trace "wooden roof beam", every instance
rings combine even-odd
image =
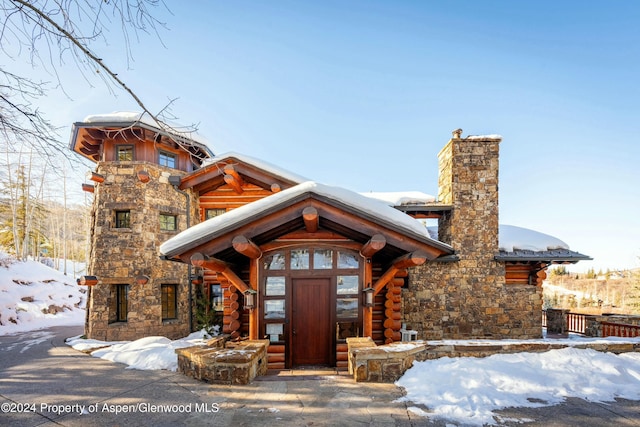
[[[252,241],[246,237],[242,235],[235,236],[232,241],[232,244],[235,250],[251,259],[258,259],[262,254],[262,252],[258,246]]]
[[[240,174],[236,171],[233,165],[226,165],[223,170],[224,174],[224,181],[237,193],[241,195],[244,191],[242,187],[244,185],[244,181]]]
[[[420,251],[415,251],[400,257],[393,261],[391,266],[373,285],[373,296],[377,295],[389,282],[393,280],[398,272],[408,267],[412,267],[424,264],[428,258],[426,254]]]
[[[232,175],[224,175],[224,179],[225,183],[229,185],[237,194],[241,194],[245,191],[242,187],[242,182],[237,179]]]
[[[88,136],[97,141],[101,141],[106,137],[101,129],[91,128],[84,128],[84,130]]]
[[[424,264],[429,258],[427,254],[421,251],[416,251],[407,254],[398,258],[392,262],[393,266],[398,269],[403,269],[405,268],[418,266]]]
[[[234,167],[233,165],[229,164],[224,166],[223,170],[225,175],[230,175],[240,182],[244,181],[243,180],[241,176],[238,172]]]
[[[386,238],[381,234],[374,234],[369,241],[365,243],[360,251],[360,253],[363,257],[370,258],[376,253],[385,247],[386,243]]]
[[[304,209],[302,213],[303,219],[305,225],[306,231],[310,233],[314,233],[318,231],[319,225],[319,215],[317,210],[313,207],[309,206]]]
[[[240,292],[244,293],[252,288],[244,282],[231,268],[228,264],[223,261],[211,258],[201,253],[196,253],[191,256],[191,264],[198,267],[202,267],[211,270],[224,276],[228,280],[230,284],[237,288]]]

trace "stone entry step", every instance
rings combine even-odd
[[[338,376],[347,378],[351,378],[347,370],[333,367],[307,367],[303,368],[278,370],[269,370],[266,375],[256,377],[253,381],[290,381],[313,380],[320,380]]]

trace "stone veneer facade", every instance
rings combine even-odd
[[[188,269],[186,265],[160,260],[157,249],[161,243],[188,227],[186,194],[177,191],[169,182],[169,175],[185,174],[173,169],[146,162],[129,162],[122,164],[115,162],[99,162],[95,172],[104,177],[104,181],[96,186],[92,210],[91,241],[91,253],[88,274],[99,277],[99,284],[90,287],[89,313],[85,330],[88,338],[111,341],[136,339],[145,336],[160,335],[175,339],[189,335]],[[114,285],[129,284],[127,322],[115,322],[110,311]],[[161,284],[177,284],[177,318],[162,321]],[[160,213],[177,216],[177,231],[160,231]],[[115,210],[130,210],[130,228],[115,228]],[[148,283],[140,283],[135,279],[139,276],[148,276]],[[148,174],[148,182],[138,177],[139,171]],[[194,218],[195,212],[191,212],[190,218]]]
[[[541,289],[534,285],[505,285],[505,264],[494,259],[498,251],[498,209],[499,137],[473,137],[461,138],[457,135],[439,152],[439,203],[452,206],[452,210],[439,219],[439,240],[452,245],[459,260],[448,262],[429,262],[411,270],[408,286],[403,292],[403,302],[404,320],[409,328],[417,330],[419,339],[516,338],[539,338],[542,332],[541,323],[542,298]]]

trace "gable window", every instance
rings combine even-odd
[[[115,227],[118,228],[130,228],[130,210],[122,210],[120,211],[116,211],[115,214]]]
[[[111,322],[126,322],[128,313],[128,297],[129,285],[123,284],[112,285],[111,291],[110,318]]]
[[[175,168],[176,166],[176,155],[168,152],[163,151],[159,151],[159,159],[158,163],[162,166],[170,167],[171,168]]]
[[[162,316],[162,320],[177,319],[177,284],[161,284],[161,294]]]
[[[176,231],[177,229],[177,216],[175,215],[164,214],[160,214],[160,230],[163,231]]]
[[[222,209],[217,208],[213,209],[205,209],[205,219],[209,219],[223,214],[226,212],[226,209]]]
[[[116,148],[116,161],[133,161],[134,159],[134,146],[132,145],[117,145]]]

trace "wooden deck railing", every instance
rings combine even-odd
[[[586,315],[574,313],[567,313],[567,331],[570,332],[582,334],[584,335],[586,330]]]
[[[618,323],[599,321],[602,337],[640,337],[640,326],[630,324]],[[570,332],[585,335],[587,327],[587,319],[589,315],[567,312],[566,314],[566,332]],[[543,310],[542,317],[542,326],[547,328],[547,314],[546,310]]]
[[[601,322],[602,328],[602,336],[605,337],[613,336],[614,337],[640,337],[640,326],[624,324],[613,323],[607,322]]]

